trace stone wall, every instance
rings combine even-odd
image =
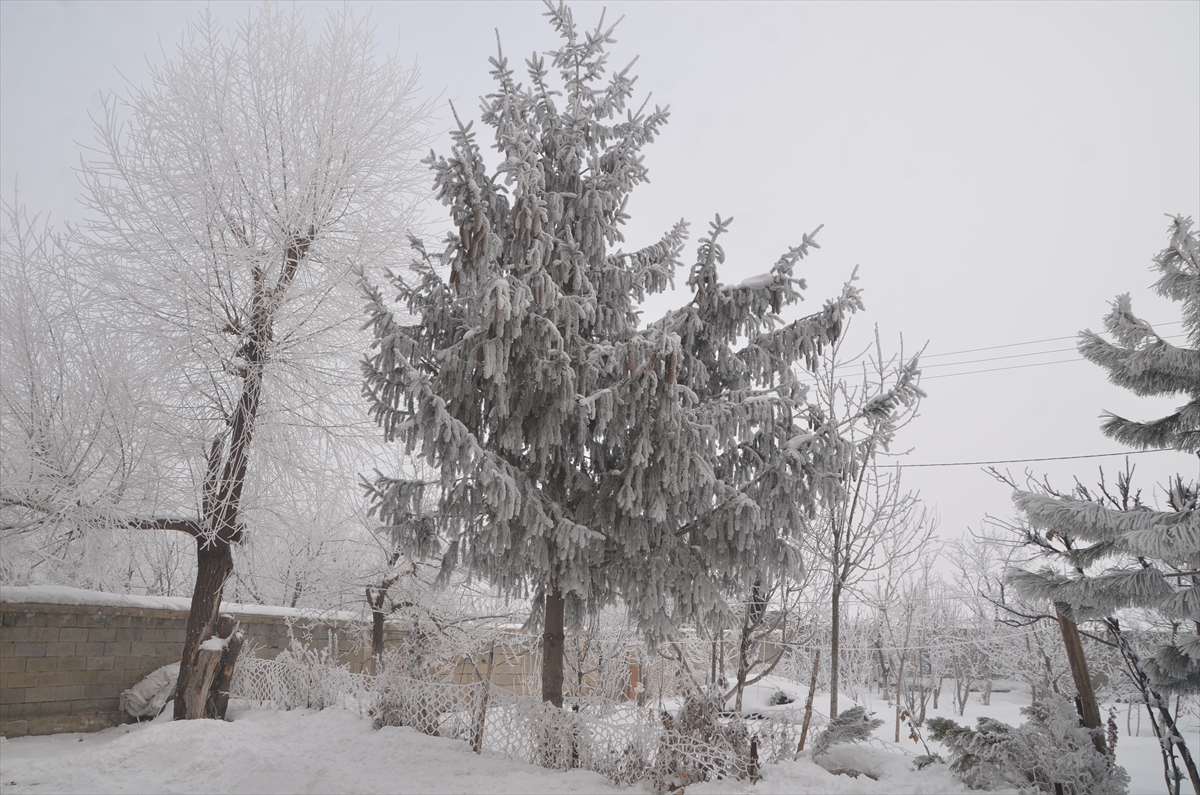
[[[0,735],[11,737],[73,731],[93,731],[120,723],[119,694],[159,667],[180,660],[188,612],[182,605],[156,608],[138,606],[133,605],[54,604],[0,601]],[[369,658],[369,629],[359,623],[343,619],[322,620],[293,611],[278,610],[276,615],[239,611],[235,605],[223,610],[237,618],[250,649],[259,657],[273,658],[290,645],[289,622],[296,636],[315,648],[323,648],[334,638],[342,662],[358,673]]]

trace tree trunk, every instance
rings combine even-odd
[[[831,610],[831,646],[830,669],[830,711],[829,716],[831,720],[837,717],[838,711],[839,666],[840,652],[840,601],[842,586],[839,580],[835,577],[832,589]]]
[[[561,591],[556,586],[546,597],[542,657],[542,700],[561,708],[563,704],[564,658],[565,631],[564,622],[564,613],[565,601]]]
[[[1200,795],[1200,771],[1193,758],[1188,747],[1171,714],[1167,700],[1153,688],[1140,656],[1122,631],[1116,618],[1108,617],[1105,621],[1108,629],[1126,661],[1127,669],[1140,692],[1160,747],[1164,768],[1164,776],[1168,793],[1178,795],[1183,774],[1178,768],[1176,753],[1181,757],[1195,795]],[[1154,718],[1156,709],[1162,721],[1162,725]]]
[[[373,675],[379,672],[380,661],[384,646],[384,616],[383,611],[375,608],[372,613],[371,648],[371,667]]]
[[[815,654],[812,673],[810,680],[810,685],[806,699],[804,717],[800,736],[797,749],[797,754],[804,749],[811,722],[813,702],[819,668],[820,654],[819,648]]]
[[[264,374],[272,339],[274,315],[307,253],[312,237],[311,233],[297,235],[287,250],[281,274],[273,288],[265,283],[260,266],[255,266],[249,334],[239,353],[246,359],[239,402],[227,424],[227,446],[219,434],[213,441],[208,457],[201,509],[201,531],[197,538],[198,564],[178,682],[174,715],[176,720],[204,717],[213,670],[206,673],[195,669],[201,657],[199,647],[213,633],[225,584],[233,569],[231,545],[242,541],[243,533],[240,521],[240,502],[246,480],[250,451],[262,395]]]
[[[750,667],[749,652],[753,628],[748,614],[743,625],[739,641],[738,654],[738,664],[736,676],[736,688],[735,711],[740,713],[742,709],[743,695]],[[725,704],[721,704],[721,708],[725,709]]]
[[[185,641],[175,699],[174,720],[203,718],[213,676],[220,661],[219,656],[206,672],[197,667],[200,657],[200,645],[214,634],[224,586],[233,569],[233,561],[230,544],[219,539],[197,538],[198,569],[196,583],[193,593],[186,631]]]
[[[875,649],[879,664],[881,673],[880,692],[884,694],[888,693],[890,680],[889,673],[889,669],[882,648],[882,641],[879,637],[875,642]]]
[[[718,642],[715,638],[711,644],[711,653],[709,683],[714,689],[717,685],[718,679],[717,669],[718,663]]]
[[[216,636],[228,639],[228,643],[218,666],[210,688],[205,710],[205,717],[214,719],[225,720],[227,713],[230,687],[238,659],[244,643],[244,635],[237,629],[233,617],[222,614],[217,621]]]
[[[1070,616],[1070,608],[1062,603],[1054,603],[1071,671],[1080,701],[1084,727],[1091,729],[1099,729],[1102,724],[1077,625]],[[1097,750],[1103,755],[1106,751],[1103,738],[1100,733],[1094,732],[1093,737]]]

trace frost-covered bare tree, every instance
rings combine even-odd
[[[179,449],[156,500],[125,508],[126,527],[177,530],[196,538],[198,565],[176,702],[176,718],[199,717],[186,706],[206,703],[195,669],[200,644],[211,634],[225,584],[233,569],[233,550],[244,538],[250,508],[283,482],[273,472],[306,470],[315,476],[335,471],[347,462],[313,447],[334,426],[353,426],[354,364],[336,356],[356,338],[355,287],[361,271],[392,261],[410,219],[414,180],[412,153],[423,138],[424,108],[414,102],[415,73],[376,53],[372,27],[346,8],[332,13],[316,35],[297,7],[267,3],[229,30],[209,12],[189,28],[175,53],[153,70],[151,84],[108,99],[95,150],[81,169],[92,219],[80,229],[80,246],[99,273],[107,311],[123,314],[131,346],[151,364],[166,397],[161,423],[173,429]],[[276,505],[296,494],[271,494]]]
[[[4,582],[61,581],[89,588],[115,572],[78,565],[80,542],[91,532],[109,527],[114,509],[125,499],[142,500],[154,489],[145,476],[154,413],[153,390],[148,390],[134,348],[111,336],[88,287],[76,281],[80,253],[63,237],[16,203],[4,203],[0,247],[0,410],[0,558]]]
[[[924,510],[917,494],[903,489],[900,469],[882,462],[897,432],[914,417],[924,393],[920,388],[917,357],[885,356],[877,329],[873,346],[854,357],[844,356],[845,336],[825,351],[821,367],[816,372],[816,387],[811,405],[812,419],[811,443],[827,449],[826,458],[830,465],[823,468],[815,482],[821,503],[805,537],[810,566],[825,571],[830,579],[831,652],[830,657],[830,715],[838,715],[842,597],[889,566],[898,580],[903,574],[899,561],[916,562],[912,555],[930,540],[936,523]]]
[[[994,669],[998,676],[1028,682],[1034,702],[1061,693],[1060,686],[1069,679],[1068,664],[1061,640],[1057,617],[1047,614],[1042,603],[1023,599],[1005,581],[1005,571],[1028,561],[1030,554],[1016,539],[1021,533],[1018,527],[1004,520],[989,519],[982,528],[952,542],[950,558],[955,570],[955,590],[960,611],[959,626],[969,627],[970,639],[986,645],[988,632],[983,628],[999,625],[1002,637],[1018,633],[1020,639],[992,644],[998,651],[994,656]]]
[[[438,251],[418,246],[411,272],[392,280],[403,315],[377,289],[371,292],[375,350],[366,368],[366,387],[386,436],[421,454],[439,474],[430,482],[382,475],[374,483],[376,505],[385,525],[409,522],[431,488],[439,498],[436,520],[448,544],[442,559],[446,572],[462,565],[510,596],[532,596],[543,627],[543,699],[562,705],[564,623],[621,598],[644,633],[661,639],[698,617],[729,616],[725,595],[748,589],[759,571],[782,572],[792,558],[786,536],[803,531],[802,515],[815,507],[814,473],[830,469],[825,446],[807,444],[819,423],[796,371],[839,337],[846,318],[862,304],[853,284],[812,315],[786,321],[805,286],[794,269],[816,244],[807,234],[764,273],[735,285],[720,282],[726,221],[719,219],[703,239],[687,281],[691,302],[646,326],[639,309],[648,294],[665,290],[678,267],[687,229],[682,222],[656,242],[630,253],[619,248],[630,193],[648,177],[642,154],[668,120],[666,110],[632,106],[633,80],[626,68],[606,76],[611,27],[582,32],[561,4],[547,14],[562,40],[559,50],[528,60],[528,84],[520,83],[501,52],[492,62],[497,88],[483,102],[482,121],[494,134],[502,165],[490,174],[471,125],[459,124],[450,157],[431,159],[437,191],[457,229]],[[883,400],[873,408],[888,415],[896,406]]]
[[[1048,487],[1015,490],[1014,501],[1026,520],[1025,541],[1053,562],[1040,570],[1011,569],[1007,576],[1015,589],[1023,595],[1053,603],[1058,610],[1069,655],[1076,644],[1068,630],[1077,621],[1102,620],[1109,635],[1122,652],[1127,672],[1142,696],[1160,740],[1168,791],[1178,794],[1184,771],[1200,795],[1200,771],[1175,723],[1166,694],[1200,692],[1200,485],[1177,476],[1164,487],[1166,504],[1157,508],[1145,503],[1131,485],[1131,472],[1124,473],[1113,486],[1091,490],[1078,483],[1070,494]],[[1179,303],[1188,347],[1174,346],[1157,333],[1151,324],[1134,315],[1129,295],[1118,296],[1104,322],[1112,342],[1089,330],[1080,334],[1079,349],[1083,356],[1107,371],[1110,381],[1141,396],[1179,397],[1186,402],[1169,416],[1141,423],[1106,413],[1102,431],[1119,442],[1141,449],[1170,449],[1193,453],[1200,445],[1200,240],[1189,218],[1175,217],[1168,245],[1154,260],[1159,275],[1155,292]],[[1119,623],[1119,611],[1138,610],[1171,625],[1168,633],[1153,650],[1139,649]],[[1086,666],[1072,663],[1081,694],[1086,697]],[[1098,709],[1085,709],[1087,726],[1099,729]]]

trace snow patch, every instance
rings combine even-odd
[[[750,277],[742,281],[739,286],[745,289],[762,289],[771,286],[774,282],[775,278],[773,274],[769,273],[765,273]]]
[[[230,639],[213,636],[202,643],[199,648],[202,651],[207,651],[222,652],[226,650]]]
[[[190,611],[191,599],[183,597],[146,596],[110,593],[60,586],[37,585],[33,586],[0,586],[0,603],[13,604],[47,604],[77,606],[99,606],[180,611]],[[362,620],[362,615],[351,611],[319,611],[308,609],[221,602],[221,612],[235,614],[268,616],[325,621],[333,620],[348,621]]]
[[[798,434],[789,439],[786,443],[786,448],[792,450],[797,450],[808,442],[816,437],[816,433],[807,432]]]

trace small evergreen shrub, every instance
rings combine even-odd
[[[971,789],[992,789],[1004,786],[1013,786],[1053,794],[1059,784],[1063,795],[1114,795],[1127,792],[1128,774],[1105,754],[1098,752],[1090,731],[1079,726],[1074,706],[1062,697],[1038,702],[1021,710],[1028,719],[1026,723],[1016,728],[990,718],[979,718],[975,729],[963,727],[948,718],[933,718],[928,721],[930,736],[947,747],[952,757],[950,770]]]
[[[860,742],[869,739],[872,733],[885,722],[881,719],[872,718],[861,705],[842,711],[816,738],[812,747],[812,756],[815,758],[825,753],[834,745],[842,743]]]

